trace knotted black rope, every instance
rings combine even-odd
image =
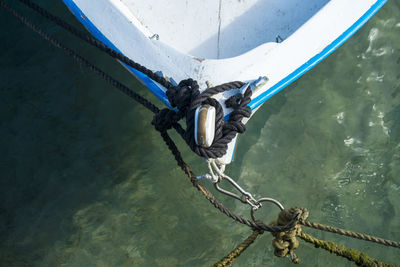
[[[224,121],[224,114],[222,106],[217,100],[212,97],[218,94],[229,90],[240,89],[245,83],[237,81],[227,83],[207,89],[200,93],[198,83],[192,79],[188,79],[180,82],[178,86],[169,88],[166,93],[170,102],[171,106],[177,108],[178,112],[166,108],[155,114],[152,123],[158,131],[168,130],[181,119],[185,117],[186,121],[187,127],[183,136],[186,142],[195,153],[205,158],[218,158],[223,156],[226,152],[229,144],[235,137],[237,133],[243,133],[246,129],[242,119],[251,115],[251,110],[248,106],[251,100],[252,91],[249,86],[243,94],[236,94],[237,99],[233,105],[230,97],[226,102],[226,106],[233,109],[227,122]],[[215,133],[214,140],[211,146],[206,148],[196,144],[194,136],[195,112],[198,107],[207,104],[215,107],[216,111]]]
[[[62,50],[72,57],[77,62],[87,67],[106,81],[151,111],[156,114],[159,113],[159,109],[150,102],[115,79],[103,71],[92,64],[74,51],[66,47],[46,33],[12,8],[1,0],[0,1],[0,6],[14,16],[30,29],[40,35],[44,39],[54,46]],[[281,227],[267,225],[263,223],[256,223],[232,212],[221,203],[203,186],[199,182],[196,176],[182,158],[178,149],[168,134],[167,131],[162,128],[160,132],[163,139],[170,150],[181,169],[186,173],[193,185],[195,187],[200,191],[213,206],[229,217],[238,222],[246,225],[254,229],[272,232],[278,232],[285,231],[294,227],[297,222],[297,218],[293,219],[288,225]],[[181,136],[185,136],[185,130],[177,123],[173,123],[173,127]]]
[[[178,149],[168,134],[166,130],[172,127],[183,137],[188,133],[190,122],[186,131],[177,122],[184,117],[188,113],[203,103],[211,103],[215,101],[220,105],[212,96],[225,91],[242,87],[243,83],[239,82],[234,82],[225,84],[208,89],[200,94],[198,86],[196,82],[190,79],[182,81],[176,88],[164,78],[159,76],[142,66],[108,47],[89,36],[84,37],[82,33],[79,37],[102,50],[112,56],[131,66],[139,65],[138,70],[143,72],[151,78],[164,85],[168,89],[167,93],[170,100],[177,107],[178,112],[168,109],[160,110],[148,100],[142,97],[95,66],[72,50],[64,46],[59,42],[44,32],[2,1],[0,0],[0,7],[2,7],[28,27],[56,47],[64,51],[79,63],[83,64],[106,81],[117,88],[130,97],[157,115],[153,120],[166,144],[171,151],[179,166],[187,175],[192,183],[206,198],[216,208],[229,217],[238,222],[248,226],[254,230],[265,231],[275,233],[293,230],[299,224],[317,229],[374,242],[388,246],[400,248],[400,243],[395,241],[387,240],[328,226],[302,220],[300,212],[294,212],[285,225],[268,225],[259,221],[252,221],[245,218],[234,213],[225,207],[203,186],[199,182],[197,178],[188,165],[184,162]],[[222,136],[228,138],[233,134],[240,133],[245,130],[244,126],[241,122],[242,118],[250,116],[251,110],[246,106],[250,102],[251,90],[248,88],[243,94],[236,94],[229,98],[224,104],[229,108],[233,108],[227,123],[222,122]],[[71,29],[66,28],[66,23],[46,11],[28,0],[20,0],[43,15],[49,18],[75,35],[78,31],[70,25]],[[183,88],[189,91],[185,93],[177,93]],[[157,121],[166,117],[164,124]],[[300,233],[300,238],[307,239],[304,234]],[[324,244],[314,243],[318,246],[327,246]],[[184,103],[190,99],[190,106]],[[217,142],[212,146],[218,147]],[[182,98],[187,100],[181,102]],[[314,242],[311,239],[307,242]],[[328,250],[333,251],[328,246]],[[333,252],[339,255],[336,251]]]
[[[53,22],[80,39],[97,48],[114,58],[141,72],[150,78],[163,86],[167,89],[173,87],[172,83],[162,76],[157,75],[156,73],[136,62],[127,57],[121,53],[111,48],[95,38],[79,30],[70,24],[58,17],[52,14],[40,6],[33,2],[29,0],[17,0],[49,20]],[[1,5],[5,8],[5,4]]]
[[[250,103],[251,90],[247,90],[244,95],[237,98],[233,106],[231,103],[233,98],[228,99],[226,106],[234,109],[229,118],[228,122],[224,124],[223,117],[223,110],[220,104],[211,97],[216,94],[233,89],[238,89],[244,85],[240,82],[233,82],[220,85],[206,90],[200,94],[197,82],[191,79],[187,79],[180,82],[178,86],[173,86],[171,82],[109,47],[91,36],[84,33],[78,30],[68,23],[53,15],[30,0],[17,0],[19,1],[86,42],[98,48],[113,57],[143,73],[166,88],[168,98],[172,106],[177,108],[178,112],[166,108],[155,115],[152,122],[157,130],[170,129],[174,127],[194,152],[200,156],[207,158],[218,158],[223,156],[226,152],[227,146],[237,134],[245,131],[245,125],[241,122],[243,118],[251,116],[251,111],[247,104]],[[194,138],[194,115],[196,108],[203,104],[210,104],[216,108],[216,130],[214,142],[210,148],[204,148],[196,145]],[[176,122],[185,117],[187,124],[187,130],[183,132],[181,126]]]

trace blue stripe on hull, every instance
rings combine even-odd
[[[271,97],[280,91],[312,68],[334,51],[347,40],[371,18],[388,0],[378,0],[369,10],[348,29],[329,45],[321,52],[312,58],[286,77],[270,88],[259,96],[252,100],[249,104],[252,110],[258,107]],[[99,30],[84,14],[74,2],[73,0],[62,0],[65,4],[82,24],[90,31],[92,35],[105,44],[117,51],[120,52],[118,48],[107,38],[102,34]],[[146,75],[124,64],[151,92],[165,104],[170,107],[169,102],[165,93],[156,82],[151,79]]]
[[[277,93],[311,69],[325,58],[334,51],[347,40],[369,20],[388,0],[378,0],[369,10],[348,29],[329,45],[321,52],[316,55],[293,72],[273,86],[259,96],[253,99],[249,104],[252,110],[258,107],[271,97]]]
[[[65,4],[71,11],[74,15],[89,31],[93,36],[103,43],[116,51],[121,52],[108,38],[103,35],[100,31],[85,15],[78,7],[73,0],[62,0]],[[162,101],[163,101],[165,105],[170,106],[168,99],[165,93],[159,86],[157,83],[141,72],[123,63],[125,67],[135,75],[154,95]]]

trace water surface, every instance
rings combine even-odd
[[[0,266],[209,266],[225,255],[251,232],[248,228],[232,221],[214,209],[190,183],[177,166],[159,135],[150,124],[151,114],[65,55],[45,42],[6,13],[0,10],[0,219]],[[243,186],[258,197],[269,196],[279,199],[286,207],[301,206],[310,209],[310,220],[400,241],[400,0],[389,3],[346,43],[315,68],[267,102],[248,123],[248,130],[240,139],[236,160],[227,171]],[[73,48],[141,94],[159,102],[115,61],[83,43],[19,5],[12,3],[48,32]],[[291,261],[274,257],[270,235],[265,234],[239,258],[236,266],[292,266]],[[390,263],[400,263],[399,250],[305,229],[318,237],[338,242]],[[347,261],[302,242],[297,254],[302,260],[302,266],[353,266]],[[181,140],[174,136],[186,160],[198,174],[206,171],[203,161],[191,153]],[[79,26],[60,1],[37,1],[56,14]],[[230,209],[248,216],[248,208],[234,200],[217,195]],[[278,209],[267,205],[259,216],[269,220],[276,216]]]

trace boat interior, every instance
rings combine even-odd
[[[211,59],[220,59],[238,56],[262,44],[270,42],[280,42],[286,39],[298,29],[329,2],[329,0],[206,0],[198,1],[176,0],[164,0],[161,5],[159,0],[120,0],[124,4],[143,26],[147,28],[151,33],[158,35],[160,41],[181,52],[195,57]]]

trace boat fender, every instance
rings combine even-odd
[[[215,130],[216,108],[208,104],[200,106],[196,109],[195,114],[195,121],[194,134],[196,145],[207,148],[211,146],[213,142],[215,134]]]

